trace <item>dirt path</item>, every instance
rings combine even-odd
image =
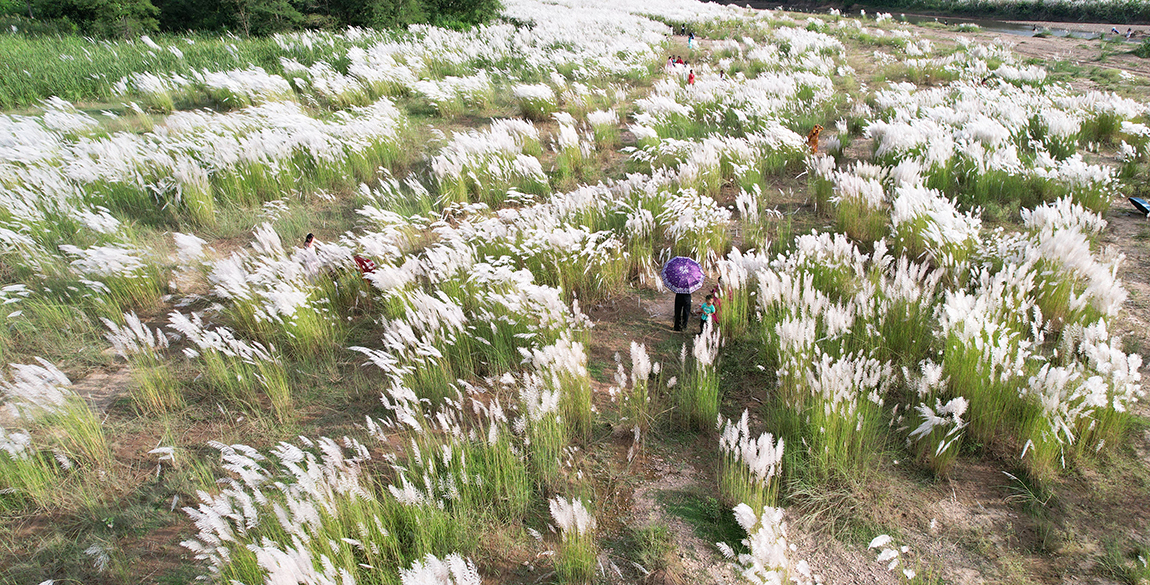
[[[973,32],[956,33],[927,27],[907,25],[912,29],[935,42],[952,43],[956,37],[965,37],[982,43],[1001,42],[1023,57],[1043,60],[1049,65],[1062,61],[1078,66],[1096,66],[1106,69],[1116,69],[1138,77],[1150,79],[1150,59],[1142,58],[1130,53],[1139,45],[1131,41],[1116,45],[1106,45],[1105,54],[1103,43],[1098,40],[1088,40],[1066,36],[1030,37],[1016,35],[998,31],[984,30]],[[1110,27],[1119,25],[1070,23],[1010,21],[1019,24],[1036,26],[1053,30],[1069,30],[1107,34],[1110,38]],[[1094,85],[1087,78],[1075,82],[1088,86]],[[1139,27],[1145,32],[1150,32],[1150,27]],[[1126,31],[1124,26],[1119,29]]]

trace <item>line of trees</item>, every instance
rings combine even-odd
[[[332,29],[350,26],[386,28],[418,23],[428,23],[455,28],[468,27],[485,22],[495,17],[500,7],[500,0],[0,0],[0,15],[23,22],[27,31],[78,33],[103,37],[131,37],[152,32],[231,32],[248,36],[304,29]]]

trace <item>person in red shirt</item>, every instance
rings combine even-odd
[[[695,82],[695,75],[692,68],[689,73],[687,81],[688,85],[693,85]]]

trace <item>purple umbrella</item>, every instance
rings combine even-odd
[[[689,294],[699,289],[705,280],[701,266],[690,258],[679,256],[671,259],[664,266],[661,273],[663,281],[669,290],[679,294]]]

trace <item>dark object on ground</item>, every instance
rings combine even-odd
[[[1129,200],[1133,205],[1137,209],[1143,214],[1150,215],[1150,204],[1144,199],[1136,197],[1130,197]]]

